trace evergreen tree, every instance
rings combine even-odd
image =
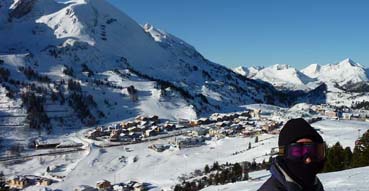
[[[369,130],[365,133],[364,133],[362,137],[356,142],[356,146],[355,146],[352,158],[352,167],[356,167],[369,166]]]
[[[204,169],[205,174],[208,174],[210,171],[210,169],[208,165],[206,165]]]
[[[350,147],[346,147],[344,150],[344,168],[347,169],[351,167],[352,160],[352,156],[353,154]]]
[[[251,142],[249,142],[248,150],[252,149],[251,148]]]
[[[214,171],[215,170],[219,170],[220,168],[219,163],[217,161],[215,162],[214,163],[211,170]]]
[[[177,184],[174,188],[174,191],[182,191],[183,190],[181,186]]]
[[[345,169],[345,165],[344,160],[345,158],[344,154],[344,150],[338,141],[334,146],[328,149],[327,156],[327,160],[325,165],[324,172],[329,172],[343,170]]]
[[[232,170],[233,176],[235,181],[241,180],[242,176],[242,168],[240,164],[239,163],[235,163],[232,168]]]
[[[255,143],[258,143],[259,139],[257,135],[255,138]]]
[[[249,179],[249,171],[247,169],[245,170],[244,171],[242,180],[244,181]]]

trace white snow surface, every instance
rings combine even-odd
[[[363,168],[358,168],[336,172],[320,174],[318,176],[322,183],[325,191],[343,191],[341,190],[350,191],[364,191],[368,190],[367,184],[369,183],[369,175],[367,172],[369,171],[369,167],[361,167]],[[251,173],[250,176],[254,178],[261,177],[261,179],[250,181],[246,181],[228,184],[220,186],[212,186],[202,189],[202,191],[237,191],[241,190],[248,191],[255,191],[260,188],[263,183],[270,177],[269,173],[265,171],[257,173]],[[253,177],[253,174],[258,175]]]

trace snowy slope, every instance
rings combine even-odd
[[[364,167],[342,171],[329,173],[320,174],[318,175],[326,191],[339,191],[343,190],[348,191],[364,191],[368,190],[367,185],[369,182],[369,177],[367,172],[369,171],[369,167]],[[255,191],[260,188],[263,183],[270,177],[269,173],[265,171],[261,172],[253,173],[249,174],[252,178],[254,173],[258,177],[263,177],[257,180],[232,183],[226,185],[218,186],[212,186],[201,190],[203,191],[221,191],[225,190],[230,191],[237,191],[241,190],[248,191]]]
[[[104,0],[72,0],[68,1],[40,0],[18,0],[13,3],[9,1],[1,1],[0,50],[0,59],[4,61],[3,67],[10,70],[10,78],[15,81],[34,83],[38,86],[49,87],[44,83],[40,83],[33,79],[28,79],[20,72],[19,67],[30,67],[39,74],[50,78],[52,86],[58,87],[58,83],[70,79],[80,82],[83,91],[92,95],[97,101],[98,109],[104,111],[108,116],[114,111],[109,111],[102,102],[113,94],[117,98],[116,104],[125,105],[125,108],[134,108],[134,112],[126,111],[124,117],[131,117],[138,113],[147,114],[150,105],[156,110],[159,115],[183,108],[189,108],[191,112],[176,112],[168,118],[192,118],[194,113],[202,115],[206,115],[214,111],[223,111],[240,110],[239,105],[260,102],[265,102],[284,105],[289,101],[281,100],[278,93],[272,86],[247,79],[220,65],[211,62],[204,58],[196,49],[175,36],[155,28],[148,24],[142,27],[129,17]],[[118,83],[107,78],[105,74],[110,71],[126,69],[128,73],[136,75],[140,79],[154,84],[139,90],[150,92],[138,94],[140,101],[150,97],[150,104],[145,101],[146,109],[141,105],[128,103],[126,98],[120,99],[118,92],[127,86],[98,88],[94,86],[94,81],[102,79],[106,83]],[[170,104],[159,104],[163,99],[153,99],[157,95],[153,89],[162,90],[167,88],[176,94],[175,99],[166,99]],[[61,72],[67,68],[72,68],[75,73],[72,77]],[[9,85],[15,91],[21,89],[24,85],[15,84]],[[86,75],[86,65],[93,75]],[[108,92],[105,96],[101,94],[101,90]],[[68,92],[61,90],[64,95],[68,97]],[[126,78],[122,78],[117,81],[131,80]],[[47,92],[51,92],[51,88],[47,88]],[[169,108],[173,110],[164,111]],[[165,114],[162,117],[169,117]]]

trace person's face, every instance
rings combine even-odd
[[[314,142],[310,139],[306,138],[303,138],[296,141],[298,143],[312,143]],[[307,157],[304,161],[305,164],[308,164],[312,162],[312,159],[309,157]]]

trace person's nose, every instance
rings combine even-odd
[[[311,159],[310,157],[307,157],[304,161],[305,164],[310,164],[312,160]]]

